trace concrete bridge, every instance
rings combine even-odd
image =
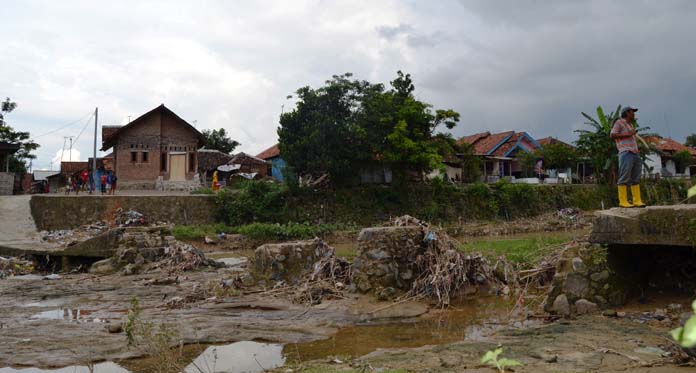
[[[696,203],[687,205],[653,206],[645,208],[615,208],[599,211],[595,215],[595,220],[589,240],[594,243],[614,245],[680,246],[685,247],[696,247]]]

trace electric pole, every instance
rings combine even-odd
[[[94,134],[93,148],[92,173],[92,179],[95,186],[96,184],[97,176],[97,172],[96,168],[97,160],[96,152],[97,148],[97,141],[98,111],[98,107],[96,107],[95,110]],[[91,184],[90,186],[90,193],[92,193],[92,189],[93,187]]]

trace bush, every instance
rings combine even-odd
[[[243,181],[238,184],[238,189],[234,190],[230,190],[226,189],[217,194],[218,218],[222,221],[230,225],[241,225],[256,222],[280,222],[285,206],[285,192],[280,185],[263,181]]]

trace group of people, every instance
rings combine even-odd
[[[96,176],[97,183],[95,185],[95,174],[87,169],[68,177],[65,193],[67,195],[74,191],[77,196],[80,191],[85,191],[91,194],[97,192],[96,187],[98,186],[102,195],[107,194],[114,195],[117,187],[117,177],[112,170],[106,170],[102,167],[97,169]]]

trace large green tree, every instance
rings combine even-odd
[[[550,143],[538,149],[536,153],[539,157],[543,159],[544,169],[563,169],[575,166],[577,159],[577,155],[575,149],[563,143]]]
[[[7,142],[20,145],[20,148],[17,152],[10,156],[9,169],[10,172],[22,173],[26,172],[27,168],[26,162],[27,160],[36,158],[36,156],[30,153],[40,146],[32,140],[29,132],[19,131],[14,130],[6,121],[7,114],[11,112],[17,107],[16,103],[11,101],[9,97],[1,103],[0,110],[0,142]],[[3,164],[4,167],[4,159]]]
[[[372,84],[366,81],[353,80],[351,73],[335,76],[322,87],[316,89],[305,87],[297,90],[298,102],[295,109],[282,115],[278,131],[281,151],[289,166],[300,175],[328,173],[335,182],[354,180],[361,168],[373,164],[389,166],[396,177],[412,173],[418,174],[424,171],[438,167],[443,159],[433,139],[433,133],[440,124],[452,129],[459,120],[459,114],[452,110],[433,110],[431,105],[416,99],[413,94],[415,87],[410,76],[399,71],[389,90],[381,84]]]
[[[205,130],[201,132],[206,137],[206,143],[205,148],[209,149],[218,150],[224,153],[229,154],[237,147],[242,144],[236,141],[231,139],[224,128],[220,128],[219,130]]]

